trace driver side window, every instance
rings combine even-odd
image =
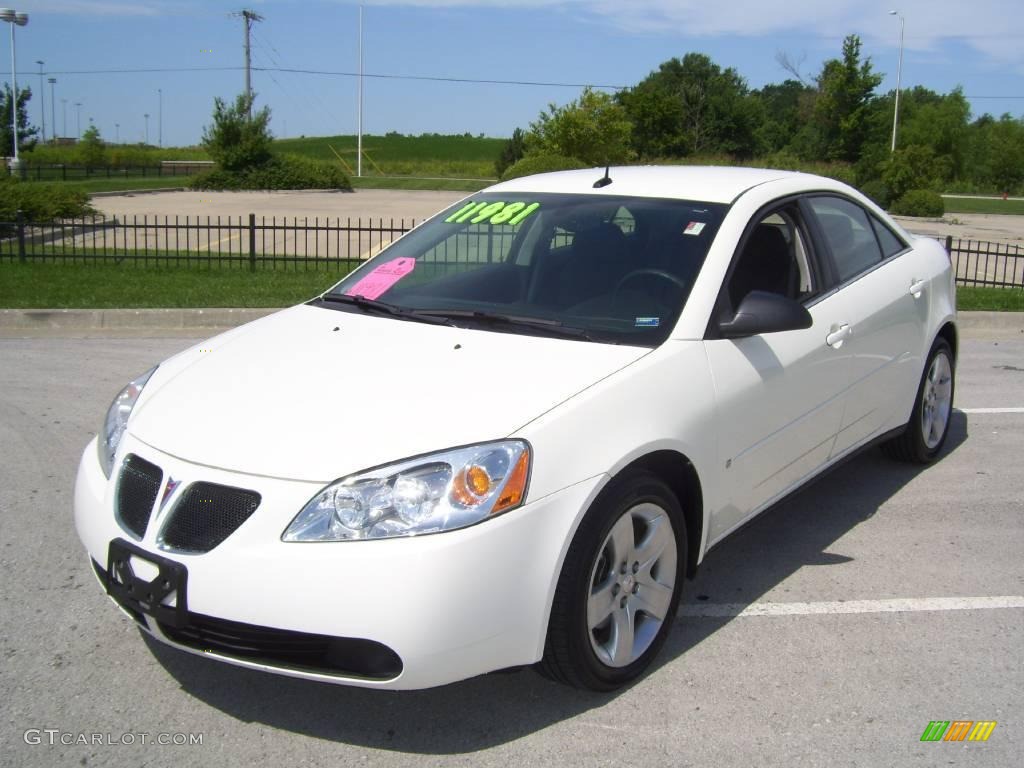
[[[780,294],[801,302],[815,293],[817,289],[804,234],[800,225],[798,207],[794,204],[776,210],[761,218],[750,231],[735,261],[733,271],[727,286],[727,292],[732,308],[736,309],[748,293],[757,290]]]

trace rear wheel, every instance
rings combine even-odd
[[[951,418],[955,381],[955,366],[951,349],[947,341],[939,337],[932,347],[919,388],[913,411],[906,429],[902,434],[883,445],[884,451],[893,458],[904,461],[919,463],[928,463],[936,458],[946,439]]]
[[[550,678],[581,688],[606,691],[614,689],[638,677],[655,657],[671,628],[679,600],[686,563],[685,523],[679,503],[670,488],[654,475],[638,471],[618,479],[600,495],[584,519],[570,547],[556,589],[541,672]]]

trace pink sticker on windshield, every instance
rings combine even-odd
[[[383,294],[402,278],[414,270],[416,262],[414,258],[398,258],[377,267],[344,293],[350,296],[358,295],[369,299],[376,299]]]

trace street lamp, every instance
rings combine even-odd
[[[158,145],[162,148],[162,89],[157,89],[158,95]]]
[[[901,21],[900,37],[899,58],[896,89],[894,115],[891,148],[891,152],[895,152],[896,146],[899,109],[899,103],[901,84],[901,77],[903,56],[905,17],[896,10],[891,10],[888,15],[897,16]]]
[[[76,108],[76,129],[77,137],[80,141],[82,135],[81,130],[80,116],[82,103],[80,102],[75,102],[74,105]]]
[[[119,123],[115,123],[115,143],[119,143]]]
[[[51,121],[52,125],[51,132],[51,139],[55,141],[57,137],[56,134],[55,103],[55,98],[54,87],[57,81],[55,77],[49,77],[47,81],[51,86]]]
[[[67,138],[66,113],[67,99],[62,98],[62,137]]]
[[[13,137],[13,160],[10,166],[15,169],[19,168],[18,149],[18,133],[17,108],[18,94],[16,73],[15,26],[25,26],[29,19],[28,14],[18,13],[13,9],[5,8],[0,8],[0,19],[11,24],[10,36],[11,40],[12,80],[12,101],[11,105]]]
[[[45,111],[45,101],[44,78],[43,66],[45,62],[41,60],[36,60],[36,62],[39,66],[40,84],[41,127],[42,140],[45,144],[46,138]]]
[[[148,112],[144,114],[145,124],[145,143],[148,147],[149,142],[148,125],[148,120],[150,116]]]

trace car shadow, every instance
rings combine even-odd
[[[224,664],[170,648],[142,633],[153,656],[191,695],[237,719],[323,739],[370,748],[422,754],[463,754],[500,745],[607,704],[619,695],[579,691],[547,681],[531,669],[492,674],[425,691],[393,692],[346,687],[282,677]],[[922,471],[921,467],[887,460],[876,448],[850,460],[845,472],[832,472],[762,514],[708,553],[696,579],[685,587],[685,603],[699,605],[703,599],[747,606],[804,566],[819,566],[847,562],[849,558],[826,552],[835,541],[872,516],[889,499]],[[732,621],[732,617],[679,619],[649,676]],[[968,438],[967,417],[955,410],[943,454],[953,452]]]

